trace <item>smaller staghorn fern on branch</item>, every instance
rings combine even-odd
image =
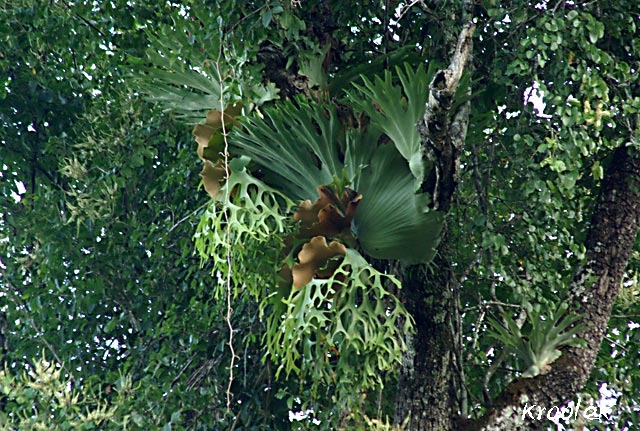
[[[528,311],[528,319],[526,332],[521,329],[512,317],[506,315],[502,317],[506,323],[506,327],[491,317],[488,322],[492,329],[488,334],[492,337],[501,341],[506,347],[522,363],[524,370],[522,377],[532,377],[545,372],[549,365],[561,356],[561,352],[558,348],[564,346],[585,346],[585,341],[575,336],[584,329],[584,325],[574,325],[582,316],[573,314],[565,315],[569,304],[561,303],[555,310],[551,310],[548,316],[542,316],[538,308],[530,307]]]

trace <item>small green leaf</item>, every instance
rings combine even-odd
[[[262,24],[265,28],[268,27],[272,19],[273,15],[273,10],[269,8],[263,12],[261,19],[262,23]]]
[[[598,180],[602,180],[604,177],[604,173],[603,168],[599,161],[597,160],[596,160],[593,165],[591,169],[594,179]]]
[[[131,417],[134,423],[138,426],[142,427],[145,423],[143,416],[135,410],[131,412]]]

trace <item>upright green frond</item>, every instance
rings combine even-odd
[[[235,129],[230,138],[232,152],[250,157],[264,173],[264,181],[295,201],[316,200],[318,186],[329,184],[345,176],[355,191],[364,195],[353,220],[352,229],[365,252],[371,256],[383,259],[398,259],[413,263],[428,263],[434,255],[444,221],[444,214],[429,209],[430,195],[415,192],[415,179],[396,145],[379,145],[381,133],[391,122],[374,122],[366,127],[353,129],[341,125],[334,106],[297,99],[298,105],[288,102],[265,112],[263,119],[255,117],[247,118],[242,127]],[[405,72],[402,79],[408,89],[411,72]],[[413,122],[407,135],[417,134]],[[408,112],[416,116],[419,110],[412,107]],[[400,121],[401,113],[396,111],[395,121]],[[399,87],[395,87],[399,101],[401,97]],[[416,75],[425,75],[420,67]]]
[[[376,152],[382,133],[376,125],[370,125],[364,129],[348,129],[345,138],[345,148],[344,165],[345,173],[351,184],[355,184],[355,179],[360,176],[363,170],[370,165],[374,153]]]
[[[348,92],[349,97],[355,108],[364,111],[371,119],[393,142],[399,152],[408,163],[412,174],[418,181],[422,180],[429,167],[425,167],[420,150],[420,138],[416,126],[418,121],[424,113],[428,95],[428,88],[429,82],[435,72],[435,67],[430,67],[426,72],[423,65],[418,66],[415,70],[406,63],[403,71],[398,65],[396,69],[401,85],[394,84],[391,72],[386,71],[383,78],[377,77],[372,81],[362,75],[363,85],[353,84],[356,89]]]
[[[179,48],[183,42],[175,39],[179,36],[172,34],[166,34],[155,36],[149,34],[149,38],[154,42],[154,48],[147,49],[147,55],[145,59],[133,58],[129,60],[136,65],[136,72],[133,76],[136,89],[150,100],[162,106],[165,111],[173,113],[180,119],[190,124],[194,124],[200,121],[210,109],[220,107],[222,98],[221,83],[218,78],[218,73],[213,62],[203,57],[199,59],[191,59],[190,63],[179,59]]]
[[[552,363],[562,355],[559,347],[566,346],[585,347],[585,341],[575,336],[585,328],[585,324],[576,324],[583,317],[574,313],[565,314],[568,308],[567,303],[563,302],[558,305],[557,309],[552,309],[548,316],[542,316],[539,310],[534,308],[528,312],[528,330],[523,332],[511,316],[502,316],[508,327],[506,327],[494,319],[487,320],[491,328],[488,334],[502,342],[522,363],[524,370],[522,377],[533,377],[541,373]]]
[[[335,107],[315,103],[311,104],[300,97],[297,101],[298,106],[291,102],[286,102],[275,108],[269,109],[264,113],[264,119],[253,117],[246,120],[243,128],[237,130],[230,138],[232,152],[248,156],[259,165],[265,173],[265,181],[280,190],[294,200],[314,199],[317,194],[316,190],[319,185],[331,183],[336,175],[342,171],[343,166],[339,153],[339,143],[344,140],[344,134],[337,116]]]

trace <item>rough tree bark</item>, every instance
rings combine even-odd
[[[405,268],[400,277],[403,284],[402,301],[415,320],[416,333],[407,335],[407,346],[399,376],[395,420],[398,425],[409,417],[408,430],[448,430],[453,428],[453,394],[451,380],[453,363],[452,350],[451,312],[453,305],[450,264],[447,260],[447,240],[443,238],[433,265],[438,271],[431,271],[423,265]],[[457,169],[460,150],[465,140],[469,119],[469,104],[463,104],[452,118],[451,108],[454,96],[472,48],[473,24],[466,24],[459,35],[454,53],[449,67],[436,73],[429,87],[429,98],[424,117],[418,126],[422,144],[423,157],[434,166],[432,174],[427,176],[421,190],[431,194],[434,209],[448,212],[457,182]]]
[[[450,321],[453,296],[449,287],[449,272],[442,269],[448,267],[448,262],[440,257],[443,251],[442,247],[433,262],[438,271],[431,271],[423,265],[417,265],[405,269],[402,274],[403,288],[401,298],[405,306],[415,320],[416,333],[407,335],[407,349],[404,355],[399,377],[396,404],[395,422],[400,425],[409,417],[406,429],[419,431],[426,430],[445,430],[452,429],[453,408],[453,395],[451,389],[452,361],[452,352],[453,346],[450,327]]]
[[[524,415],[525,405],[560,406],[573,399],[588,379],[600,349],[614,302],[638,232],[640,212],[640,159],[630,149],[623,147],[615,150],[613,160],[606,173],[592,218],[586,243],[587,257],[584,265],[577,271],[570,289],[573,311],[584,315],[582,321],[587,327],[579,336],[587,341],[588,348],[564,347],[562,356],[543,374],[533,378],[520,378],[512,382],[495,401],[484,417],[477,421],[465,424],[464,429],[483,430],[546,430],[550,424],[545,418],[539,420],[531,415]],[[408,347],[400,373],[397,397],[395,422],[399,424],[409,415],[409,430],[444,430],[461,429],[463,422],[456,422],[454,409],[452,321],[453,299],[449,264],[446,260],[446,238],[444,238],[434,265],[438,273],[431,273],[424,267],[407,267],[402,274],[402,300],[415,319],[417,333],[408,337]],[[453,59],[449,68],[437,74],[430,86],[430,95],[424,120],[418,127],[423,140],[424,156],[435,162],[437,185],[429,177],[423,186],[423,191],[434,193],[434,208],[447,212],[456,186],[455,171],[459,151],[466,135],[468,112],[463,107],[449,123],[450,95],[454,93],[471,47],[472,26],[466,26],[461,33]]]
[[[520,378],[509,384],[484,417],[469,429],[486,430],[546,430],[550,424],[544,416],[540,421],[530,415],[523,415],[525,404],[547,407],[559,406],[573,399],[588,379],[598,354],[609,320],[612,307],[617,295],[638,231],[640,220],[640,156],[631,148],[621,147],[615,150],[612,161],[606,172],[592,218],[586,242],[587,253],[585,263],[576,274],[570,288],[571,295],[576,305],[575,311],[584,315],[581,322],[588,326],[579,336],[587,342],[588,348],[565,348],[561,357],[553,363],[547,372],[534,378]]]

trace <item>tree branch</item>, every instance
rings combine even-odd
[[[587,253],[585,263],[575,275],[570,287],[570,294],[576,305],[574,311],[583,315],[581,322],[587,326],[578,336],[587,342],[587,348],[568,347],[563,349],[563,355],[552,364],[547,372],[534,378],[520,378],[510,383],[475,429],[507,430],[546,430],[549,425],[545,415],[540,421],[523,414],[525,405],[537,405],[547,408],[564,405],[578,393],[588,379],[596,359],[611,316],[611,310],[619,289],[638,231],[640,218],[640,160],[631,148],[621,147],[616,149],[601,188],[591,222],[586,242]]]
[[[421,149],[425,166],[433,166],[432,172],[427,173],[421,185],[421,190],[431,194],[433,208],[448,211],[457,182],[457,177],[459,150],[464,142],[468,125],[470,107],[468,102],[462,105],[450,121],[451,111],[454,98],[467,61],[472,49],[472,39],[475,28],[474,23],[467,23],[460,32],[455,50],[449,67],[436,73],[429,87],[429,96],[424,116],[418,125],[418,131],[421,137],[422,144]]]

